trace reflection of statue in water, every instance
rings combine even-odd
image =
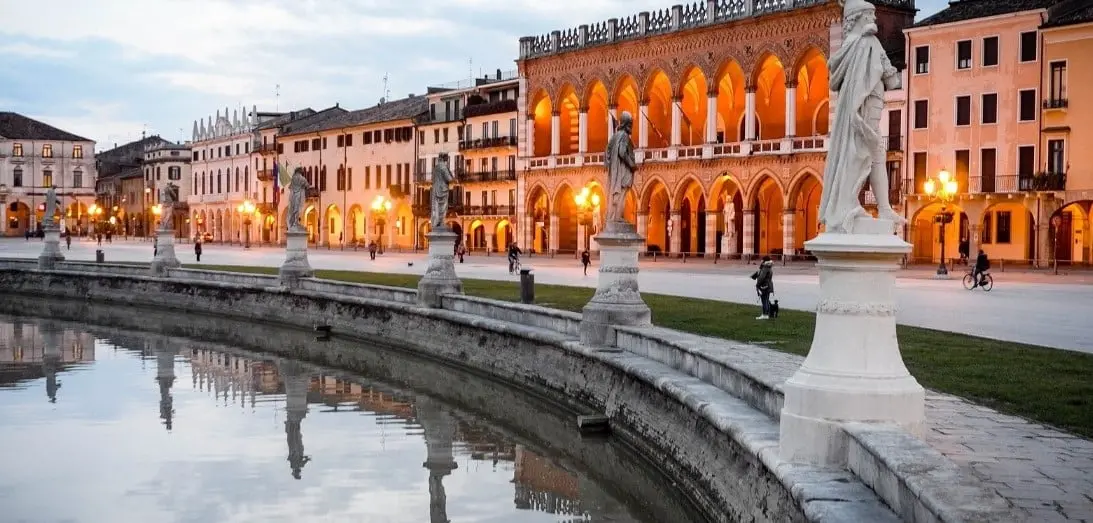
[[[52,186],[47,189],[45,197],[45,204],[43,220],[43,228],[52,228],[55,224],[55,215],[57,210],[56,199],[56,188]]]
[[[625,205],[626,196],[634,181],[634,175],[637,167],[630,133],[632,128],[632,115],[625,110],[620,116],[616,131],[611,137],[607,145],[605,159],[609,187],[607,215],[607,229],[612,231],[614,224],[621,223],[630,225],[623,216]]]
[[[305,455],[301,427],[301,422],[307,413],[289,411],[287,419],[285,423],[288,447],[289,447],[288,459],[293,478],[298,480],[302,478],[302,469],[311,458]]]
[[[161,215],[159,227],[160,230],[171,230],[173,223],[174,206],[178,200],[179,187],[173,183],[169,183],[160,189],[160,195]]]
[[[301,216],[306,196],[306,192],[310,185],[305,177],[303,168],[297,167],[293,172],[288,188],[290,193],[289,197],[287,213],[287,227],[289,232],[304,232],[305,230],[301,222]]]
[[[825,225],[827,232],[850,233],[855,219],[870,215],[860,204],[859,195],[867,180],[876,196],[879,217],[901,225],[904,221],[891,207],[888,199],[889,183],[885,166],[885,154],[879,128],[884,106],[884,91],[902,87],[899,73],[891,64],[877,36],[875,7],[864,0],[845,0],[843,18],[845,40],[829,62],[831,88],[839,93],[835,111],[823,181],[823,189],[819,211],[819,221]]]
[[[448,185],[455,179],[448,166],[448,153],[440,153],[437,161],[433,169],[431,195],[432,200],[431,217],[431,225],[433,229],[441,229],[446,228],[445,221],[448,208],[450,190]]]

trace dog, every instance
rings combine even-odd
[[[779,300],[774,300],[770,305],[769,318],[774,319],[778,317],[779,313]]]

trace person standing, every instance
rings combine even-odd
[[[587,272],[590,264],[590,252],[586,249],[581,252],[581,262],[583,266],[584,271],[584,275],[587,276]]]
[[[71,236],[71,232],[66,232],[66,246],[69,251],[71,248],[72,239]]]
[[[197,262],[200,262],[202,251],[202,244],[200,238],[195,240],[194,247]]]
[[[762,258],[759,270],[754,273],[752,277],[756,282],[756,290],[761,302],[762,310],[761,315],[756,318],[758,320],[765,320],[769,319],[770,309],[770,296],[774,292],[773,279],[773,262],[769,255]]]
[[[374,240],[369,242],[368,247],[369,254],[370,260],[374,261],[376,258],[377,249],[377,245]]]

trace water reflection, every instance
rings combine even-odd
[[[542,445],[440,398],[392,383],[320,368],[301,362],[257,355],[205,342],[48,320],[0,315],[0,387],[0,448],[24,448],[18,455],[4,457],[6,470],[34,470],[19,478],[0,478],[0,505],[12,508],[13,519],[93,521],[143,520],[166,521],[302,521],[310,519],[423,522],[425,509],[431,523],[471,518],[476,521],[655,521],[676,510],[676,500],[643,500],[640,492],[619,492],[619,486],[604,486],[549,444]],[[436,365],[383,356],[381,375],[453,373]],[[158,393],[159,437],[147,432],[141,406],[157,395],[149,387],[153,380]],[[79,442],[77,453],[54,453],[49,446],[25,443],[55,439],[61,430],[68,441]],[[529,401],[498,391],[490,391],[498,402],[524,406]],[[620,450],[569,449],[569,454],[608,455],[613,462]],[[43,385],[52,410],[30,408]],[[625,486],[643,480],[650,491],[663,491],[656,478],[626,478]],[[119,472],[100,478],[88,461],[112,466]],[[58,375],[65,376],[67,398],[57,403]],[[269,436],[280,432],[285,431],[279,452]],[[66,494],[71,502],[61,506],[49,501]],[[551,415],[530,413],[548,424]],[[692,521],[681,512],[672,521]],[[305,451],[305,432],[312,449]]]

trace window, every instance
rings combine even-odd
[[[995,243],[1002,244],[1009,244],[1011,241],[1011,211],[997,211],[995,214],[996,233],[995,234]]]
[[[386,186],[389,187],[392,185],[392,167],[389,163],[386,167]]]
[[[458,99],[454,101],[454,110],[455,118],[457,119],[461,117],[460,106],[461,100]]]
[[[963,192],[968,190],[968,185],[970,170],[970,150],[958,150],[954,152],[954,173],[953,171],[954,180],[957,182],[958,192]]]
[[[499,135],[499,122],[495,120],[495,121],[492,122],[492,134],[494,138],[498,137]]]
[[[53,187],[53,180],[52,178],[53,174],[51,170],[42,170],[42,187]]]
[[[240,153],[240,144],[236,143],[238,144],[235,144],[235,155],[239,155]]]
[[[76,159],[80,159],[83,158],[83,153],[82,146],[80,145],[74,145],[73,147],[72,154],[72,158]]]
[[[82,171],[76,170],[73,174],[73,182],[72,184],[73,188],[82,188],[83,184],[83,175]]]
[[[380,130],[374,130],[373,133],[372,141],[375,143],[380,143],[382,140],[382,131]]]
[[[319,138],[313,138],[311,141],[311,149],[317,151],[321,149],[322,147],[322,140]]]
[[[367,131],[363,133],[362,138],[362,144],[366,144],[365,145],[374,143],[373,142],[372,137],[372,133]]]
[[[450,101],[445,101],[445,121],[453,119],[452,112],[451,101],[449,100]],[[458,109],[455,111],[458,112]]]
[[[432,121],[436,121],[436,104],[430,104],[430,120]]]
[[[1029,90],[1023,90],[1019,91],[1019,121],[1023,122],[1034,121],[1036,120],[1037,108],[1036,91],[1031,89]]]
[[[353,145],[353,136],[352,134],[348,134],[346,135],[345,136],[345,147],[352,147]]]
[[[987,212],[984,216],[983,221],[981,241],[982,244],[989,244],[993,243],[993,225],[994,221],[992,212]]]
[[[1035,146],[1020,146],[1018,149],[1018,174],[1025,177],[1030,176],[1034,173],[1035,167]]]
[[[336,191],[345,191],[345,176],[344,167],[340,166],[337,172],[336,185]]]
[[[344,147],[344,135],[338,135],[336,141],[336,147],[340,148]]]
[[[516,195],[516,190],[514,189],[509,189],[508,194],[508,205],[511,206],[515,205]]]
[[[997,124],[997,105],[998,95],[995,93],[990,93],[982,95],[981,106],[981,120],[983,124]]]
[[[985,67],[997,66],[999,62],[999,39],[996,35],[992,37],[987,37],[983,39],[983,52],[982,65]]]
[[[1034,32],[1025,32],[1020,34],[1020,62],[1031,62],[1036,60],[1038,55],[1037,45],[1038,43],[1037,32],[1033,31]]]
[[[385,143],[389,143],[394,140],[394,134],[392,129],[387,129],[383,130],[383,140]]]
[[[1067,61],[1054,61],[1050,63],[1050,83],[1049,85],[1050,101],[1054,106],[1056,102],[1067,100],[1066,89]]]
[[[930,50],[928,46],[921,46],[915,48],[915,74],[926,74],[929,72]]]
[[[1061,139],[1052,139],[1047,142],[1048,149],[1047,166],[1048,173],[1061,173],[1066,172],[1065,153],[1065,142]]]
[[[913,192],[917,193],[919,191],[923,190],[927,177],[927,152],[915,152],[913,155],[913,184],[914,182]]]
[[[371,188],[371,170],[370,166],[366,166],[364,174],[365,188],[366,190]]]
[[[52,145],[50,144],[44,144],[42,147],[42,152],[41,154],[43,158],[52,158],[53,154]]]
[[[322,137],[321,140],[321,146],[323,150],[327,149],[327,139],[326,137]]]
[[[996,166],[996,150],[992,148],[985,148],[981,150],[981,159],[980,163],[981,175],[981,183],[980,188],[981,192],[988,193],[995,192]]]
[[[24,155],[22,143],[13,143],[12,156],[15,157],[21,157]]]
[[[970,115],[971,107],[971,96],[958,96],[956,99],[956,126],[966,126],[970,125],[971,119]]]
[[[489,127],[487,122],[482,122],[482,138],[484,139],[489,138]]]
[[[473,127],[469,124],[465,126],[461,126],[464,130],[464,134],[463,140],[467,141],[471,141],[473,138],[473,131],[472,133]]]
[[[438,128],[439,129],[434,129],[434,144],[436,144],[440,143],[440,129]],[[423,139],[421,143],[424,143]],[[424,138],[423,135],[422,138]]]
[[[956,69],[961,70],[970,69],[972,65],[972,42],[969,40],[966,40],[957,42],[957,58]]]
[[[449,140],[449,128],[445,127],[443,130],[443,142],[448,144]]]
[[[23,187],[23,172],[21,168],[17,167],[13,170],[13,187]]]
[[[347,170],[346,175],[346,190],[352,191],[352,169],[350,166]]]
[[[914,129],[925,129],[928,127],[929,115],[929,100],[916,100],[914,103]]]

